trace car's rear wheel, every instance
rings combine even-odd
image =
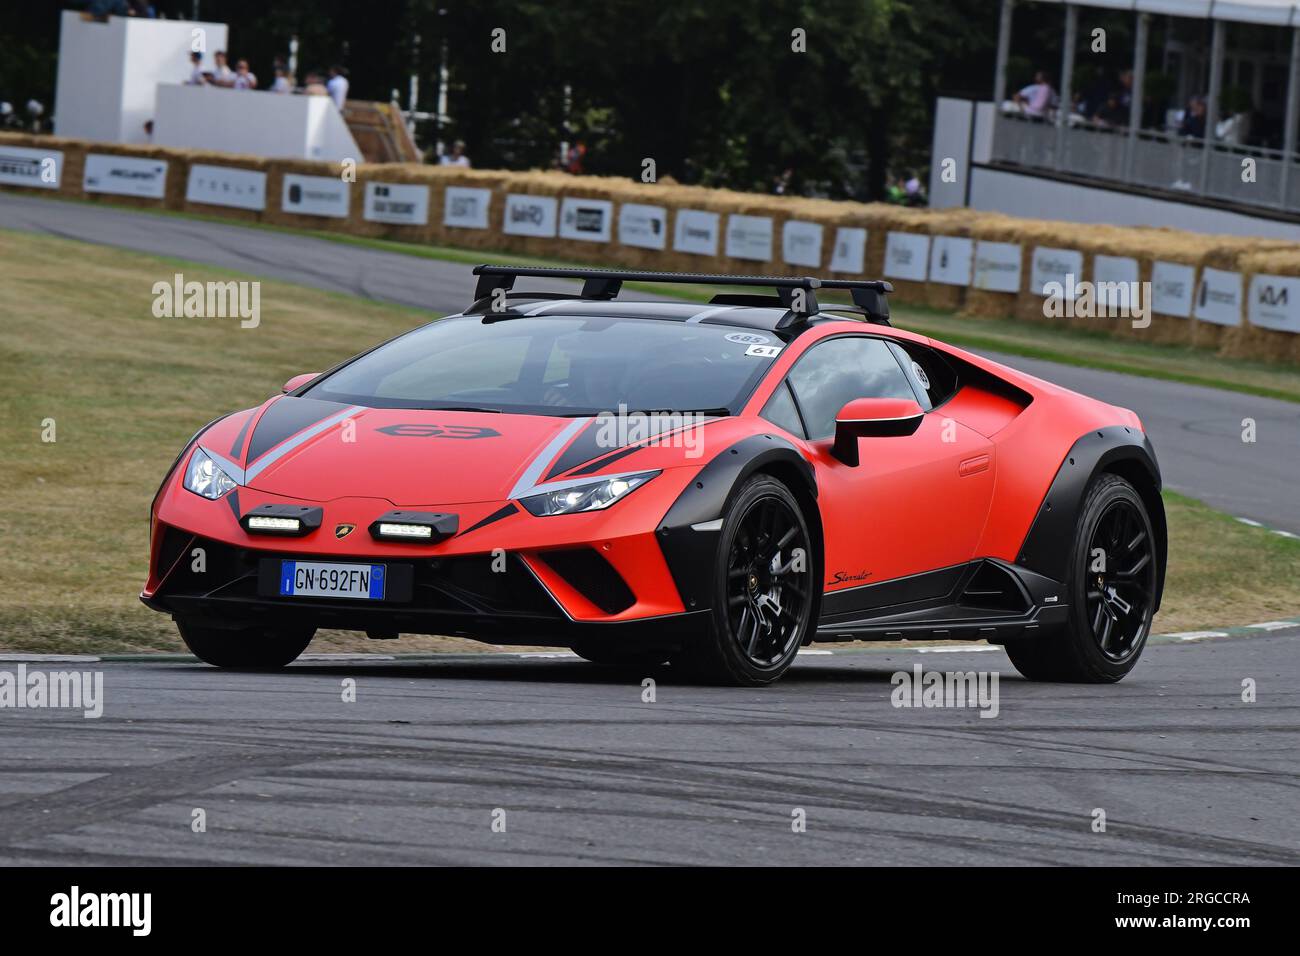
[[[1143,501],[1132,485],[1118,475],[1106,474],[1096,479],[1088,488],[1072,544],[1070,570],[1066,584],[1071,603],[1068,622],[1059,632],[1006,644],[1006,650],[1016,668],[1030,680],[1096,683],[1119,681],[1136,665],[1150,632],[1157,592],[1157,553],[1151,522]]]
[[[673,657],[673,664],[704,680],[731,685],[760,686],[777,681],[791,665],[809,628],[814,601],[814,567],[808,523],[797,500],[782,482],[762,474],[748,481],[734,497],[723,520],[715,573],[714,606],[707,632]]]
[[[660,651],[644,648],[618,646],[607,640],[587,642],[573,645],[572,650],[579,656],[592,663],[608,667],[623,669],[657,667],[667,662],[670,654],[666,651]]]
[[[192,653],[202,661],[213,666],[236,669],[279,669],[291,663],[301,655],[314,636],[315,628],[254,628],[235,630],[201,627],[178,619],[177,625],[181,638]]]

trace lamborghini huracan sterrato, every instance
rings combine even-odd
[[[754,686],[775,681],[809,641],[984,639],[1000,645],[1030,679],[1109,683],[1129,673],[1144,647],[1162,592],[1167,545],[1158,466],[1138,416],[937,341],[890,326],[885,282],[479,266],[475,303],[463,313],[417,328],[320,374],[299,375],[262,405],[217,419],[191,438],[166,476],[152,505],[150,573],[141,600],[173,617],[188,648],[209,664],[231,667],[279,667],[298,658],[318,628],[352,629],[382,640],[409,633],[462,635],[497,644],[555,644],[612,667],[661,665],[713,681]],[[701,304],[617,299],[624,281],[748,286]],[[582,291],[569,295],[513,291],[518,276],[579,279]],[[819,290],[844,290],[854,305],[817,304]]]

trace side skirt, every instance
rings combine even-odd
[[[985,640],[996,644],[1042,634],[1066,623],[1069,611],[1065,588],[1059,582],[998,559],[978,559],[968,563],[902,578],[823,594],[822,612],[814,640],[826,642],[862,640]]]

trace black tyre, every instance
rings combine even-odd
[[[287,666],[300,656],[314,636],[315,628],[280,629],[260,628],[233,630],[199,627],[178,619],[177,625],[181,638],[192,653],[205,663],[222,668],[264,670],[277,669]]]
[[[1118,476],[1104,473],[1087,490],[1071,547],[1070,572],[1066,582],[1071,607],[1067,624],[1059,632],[1005,645],[1007,653],[1017,670],[1030,680],[1093,683],[1117,682],[1134,668],[1149,635],[1157,596],[1157,554],[1152,525],[1144,503],[1132,485]]]
[[[603,642],[589,642],[575,645],[571,648],[577,655],[592,663],[613,668],[625,669],[652,668],[660,666],[668,661],[669,655],[668,651],[659,651],[643,648],[611,646],[609,641]]]
[[[673,665],[704,681],[736,686],[761,686],[778,680],[791,665],[808,630],[814,605],[814,563],[807,520],[794,496],[785,485],[770,476],[760,475],[749,480],[735,495],[724,516],[718,550],[718,565],[715,571],[713,610],[707,632],[672,658]]]

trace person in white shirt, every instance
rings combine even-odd
[[[452,145],[450,151],[440,156],[439,161],[440,165],[448,166],[471,167],[470,159],[464,153],[465,145],[463,141],[457,140]]]
[[[216,86],[228,87],[233,86],[234,74],[228,65],[226,52],[217,50],[214,54],[214,66],[211,82]]]
[[[292,92],[292,85],[288,79],[287,70],[278,67],[275,71],[275,78],[269,90],[274,93],[288,93]]]
[[[190,53],[191,71],[189,77],[186,81],[186,85],[207,85],[207,79],[201,67],[202,54],[198,51]]]
[[[329,94],[338,109],[343,111],[349,87],[349,82],[346,76],[346,72],[341,66],[332,66],[329,70],[329,79],[326,85]]]
[[[237,68],[232,81],[231,85],[234,89],[243,90],[251,90],[257,88],[257,78],[251,71],[247,60],[240,59],[237,64]]]

